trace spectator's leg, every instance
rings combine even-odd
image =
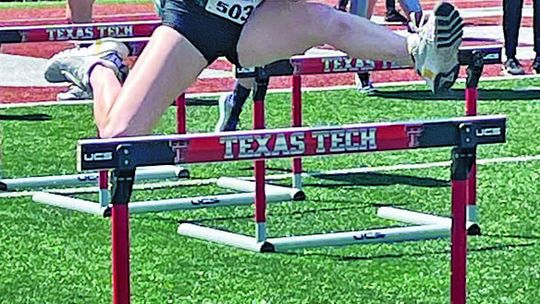
[[[533,14],[534,16],[533,21],[534,41],[534,50],[536,54],[537,57],[540,56],[540,0],[534,0],[533,3],[533,10],[534,8]]]
[[[371,82],[369,72],[363,72],[361,73],[356,73],[355,81],[356,83],[356,88],[360,93],[365,94],[373,94],[377,91]],[[364,0],[367,1],[367,10],[366,15],[361,17],[369,19],[373,16],[373,12],[375,8],[375,4],[377,3],[377,0]],[[355,1],[364,1],[362,0],[352,0]],[[396,14],[400,15],[399,14],[396,10]],[[355,13],[351,11],[351,13]],[[352,10],[352,4],[351,7]],[[395,4],[394,7],[395,9]]]
[[[395,4],[395,0],[386,0],[386,6],[385,21],[390,22],[394,22],[407,23],[407,18],[400,14],[396,9]]]
[[[90,23],[92,20],[92,11],[94,0],[67,0],[66,14],[66,18],[73,23]]]
[[[534,14],[533,20],[534,42],[534,50],[536,54],[535,58],[532,65],[533,71],[538,74],[540,74],[540,0],[534,0],[533,3],[533,10],[534,8],[533,16]]]
[[[395,11],[395,0],[386,0],[385,5],[386,3],[386,12],[387,14],[392,11]]]
[[[519,32],[522,15],[523,0],[503,0],[503,28],[505,43],[505,51],[507,58],[507,60],[504,65],[504,72],[511,75],[520,75],[524,74],[524,70],[516,57],[516,48],[517,50]]]
[[[349,0],[339,0],[338,3],[337,7],[336,8],[342,11],[346,11]]]
[[[505,50],[507,58],[515,58],[521,19],[522,15],[523,0],[503,0],[503,27],[505,43]]]

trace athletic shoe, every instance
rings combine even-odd
[[[504,72],[509,75],[521,75],[525,74],[525,72],[522,66],[518,60],[514,58],[509,58],[504,64]]]
[[[230,94],[222,95],[219,99],[218,103],[219,111],[219,118],[215,128],[215,132],[232,131],[237,130],[237,126],[239,121],[239,117],[233,113],[234,104],[232,98],[233,97],[232,93],[228,93]]]
[[[123,61],[129,54],[129,50],[125,44],[112,38],[106,38],[97,41],[89,47],[68,49],[55,55],[48,61],[45,72],[45,78],[50,82],[71,82],[83,90],[87,91],[91,91],[89,81],[90,73],[96,65],[102,65],[113,70],[120,81],[125,80],[128,70]]]
[[[356,88],[359,93],[367,95],[373,94],[377,92],[377,90],[369,79],[369,74],[367,74],[367,77],[362,77],[365,79],[363,79],[357,74],[355,74],[355,76]]]
[[[424,79],[431,90],[435,94],[447,91],[453,84],[457,78],[459,73],[458,50],[462,40],[463,32],[463,21],[458,12],[451,3],[443,2],[438,5],[426,23],[420,28],[418,33],[407,36],[409,53],[412,55],[416,70],[420,76]]]
[[[533,62],[531,68],[532,66],[533,71],[537,74],[540,74],[540,56],[536,56]]]
[[[70,85],[67,91],[58,93],[57,95],[57,99],[58,101],[79,100],[84,100],[91,99],[93,98],[92,93],[93,92],[86,91],[82,89],[75,85]]]
[[[402,23],[404,24],[408,22],[408,19],[402,15],[396,10],[394,9],[390,9],[392,10],[388,10],[385,14],[385,19],[383,19],[387,22],[397,22]]]

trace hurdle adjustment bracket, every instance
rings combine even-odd
[[[467,72],[466,87],[469,88],[477,88],[481,76],[483,71],[484,65],[484,53],[481,51],[473,51],[470,61],[467,68]]]
[[[131,196],[135,177],[135,164],[131,158],[131,153],[130,149],[131,145],[119,145],[117,149],[118,162],[117,169],[114,169],[111,174],[112,191],[112,196],[111,200],[112,204],[128,204]]]
[[[482,133],[484,132],[482,128],[470,123],[461,123],[459,126],[459,145],[452,150],[452,179],[460,180],[467,179],[476,161],[476,150],[478,143],[483,140],[478,138],[478,133]]]

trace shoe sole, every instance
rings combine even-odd
[[[458,49],[463,35],[463,26],[464,28],[463,20],[453,5],[443,2],[435,9],[434,14],[436,18],[435,38],[437,49],[452,48]],[[434,93],[436,94],[448,92],[448,91],[455,82],[459,74],[459,63],[448,72],[439,74],[434,78]]]
[[[454,46],[456,46],[456,42],[462,38],[463,34],[463,26],[464,28],[463,20],[454,6],[448,3],[443,2],[436,8],[434,14],[436,18],[435,40],[436,42],[437,48],[448,48]]]

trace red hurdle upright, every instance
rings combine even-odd
[[[465,100],[466,116],[476,116],[478,112],[478,83],[484,67],[484,61],[482,52],[473,52],[467,70],[467,76],[465,94]],[[467,217],[469,221],[475,222],[479,222],[477,206],[477,174],[476,155],[472,165],[470,174],[467,179],[467,186],[468,190],[467,201]]]

